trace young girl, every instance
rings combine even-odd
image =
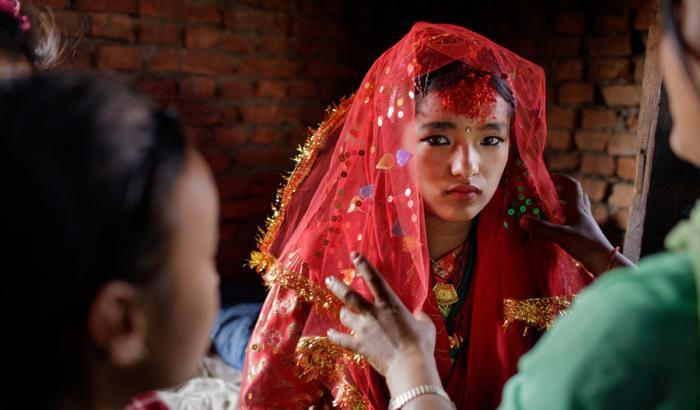
[[[325,336],[329,327],[344,331],[338,317],[340,302],[324,288],[326,278],[333,277],[370,296],[348,256],[351,250],[361,251],[382,273],[410,311],[425,310],[437,328],[435,359],[442,382],[459,408],[472,409],[494,408],[498,403],[504,382],[515,372],[518,358],[532,347],[538,336],[592,277],[555,245],[541,238],[529,236],[517,223],[523,215],[561,223],[562,218],[557,195],[542,158],[546,135],[544,74],[540,68],[479,35],[457,26],[417,23],[407,35],[374,63],[353,98],[341,103],[305,144],[296,169],[280,194],[278,206],[253,258],[271,289],[249,346],[240,403],[245,408],[305,408],[313,404],[331,404],[344,408],[385,408],[390,398],[383,379],[358,356],[332,345]]]
[[[120,409],[137,393],[182,382],[194,374],[209,344],[208,333],[218,307],[218,279],[214,259],[217,241],[217,196],[211,175],[201,156],[187,145],[176,121],[170,114],[155,110],[149,101],[119,86],[79,75],[54,73],[26,77],[0,84],[0,157],[0,183],[5,194],[0,202],[1,230],[6,239],[0,253],[4,265],[0,301],[0,319],[6,331],[0,343],[7,378],[0,389],[0,409]]]

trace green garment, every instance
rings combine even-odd
[[[700,259],[700,207],[696,206],[691,220],[680,225],[669,236],[666,246],[680,252],[663,254],[645,258],[637,270],[619,269],[606,274],[580,294],[568,314],[558,320],[531,352],[520,360],[518,373],[506,384],[500,410],[630,409],[700,409],[700,339],[698,316],[698,297],[694,267]]]

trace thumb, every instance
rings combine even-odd
[[[423,322],[428,321],[432,323],[432,319],[424,312],[422,311],[418,311],[414,313],[413,316],[416,320]]]
[[[569,232],[569,226],[557,224],[535,218],[528,215],[520,217],[519,222],[520,227],[530,233],[542,236],[543,237],[554,242],[559,243]]]

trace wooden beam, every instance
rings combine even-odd
[[[638,262],[641,254],[644,226],[644,222],[647,216],[647,204],[651,179],[658,115],[662,81],[662,77],[658,59],[658,49],[661,38],[661,27],[658,9],[659,3],[655,1],[655,17],[649,29],[645,59],[640,110],[637,135],[638,144],[637,167],[635,182],[635,194],[631,208],[630,216],[624,241],[624,253],[631,261]]]

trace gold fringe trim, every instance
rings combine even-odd
[[[553,322],[559,315],[563,314],[573,301],[576,296],[555,296],[553,297],[523,299],[504,299],[504,322],[503,326],[507,329],[510,324],[517,321],[523,321],[526,325],[524,332],[524,337],[527,333],[530,326],[542,331],[549,329]]]
[[[271,246],[277,235],[279,229],[285,218],[287,207],[293,195],[308,175],[312,168],[318,155],[319,149],[324,145],[330,131],[334,129],[345,116],[354,99],[354,94],[349,97],[341,99],[335,107],[331,106],[326,111],[326,118],[319,125],[315,131],[311,131],[304,144],[297,149],[298,153],[294,160],[295,166],[292,172],[287,176],[285,186],[278,190],[275,202],[272,208],[272,214],[267,218],[264,230],[260,229],[261,236],[258,237],[258,250],[264,254],[269,253]],[[265,269],[265,265],[257,264],[261,261],[257,255],[251,254],[249,265],[262,273]]]
[[[340,309],[342,306],[341,302],[329,291],[323,287],[315,283],[300,273],[286,269],[272,262],[263,276],[266,286],[271,287],[276,284],[296,291],[298,298],[317,307],[327,310],[333,319],[337,321]]]
[[[348,381],[345,371],[351,364],[363,367],[367,365],[366,359],[361,355],[333,344],[327,337],[313,336],[305,336],[300,339],[296,347],[295,362],[300,372],[299,376],[306,381],[321,379],[327,380],[336,386],[335,388],[333,406],[349,410],[369,410],[369,405],[365,398],[353,384]]]

